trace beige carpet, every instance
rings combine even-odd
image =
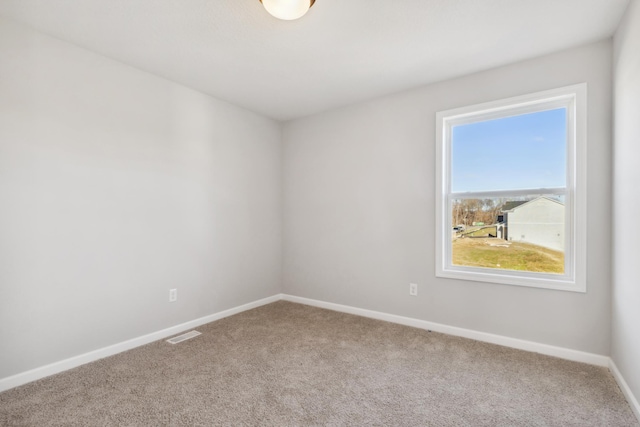
[[[161,341],[53,376],[0,394],[0,423],[4,426],[76,426],[289,425],[476,426],[638,426],[634,416],[610,373],[606,369],[393,324],[286,302],[278,302],[200,327],[202,335],[177,345]]]

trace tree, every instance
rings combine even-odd
[[[469,226],[476,222],[482,222],[486,224],[496,224],[498,215],[505,201],[503,198],[489,198],[485,199],[457,199],[452,202],[452,222],[454,226],[461,225]]]

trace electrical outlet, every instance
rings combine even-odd
[[[409,290],[409,294],[412,296],[417,296],[418,294],[418,285],[414,283],[410,283]]]
[[[177,301],[177,289],[170,289],[169,292],[169,302],[173,302]]]

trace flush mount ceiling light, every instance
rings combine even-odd
[[[306,13],[315,2],[315,0],[260,0],[266,10],[273,16],[279,19],[286,20],[294,20],[299,18],[306,14]]]

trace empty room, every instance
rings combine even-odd
[[[640,197],[640,0],[0,0],[0,426],[325,426],[640,426],[640,285],[638,280]]]

